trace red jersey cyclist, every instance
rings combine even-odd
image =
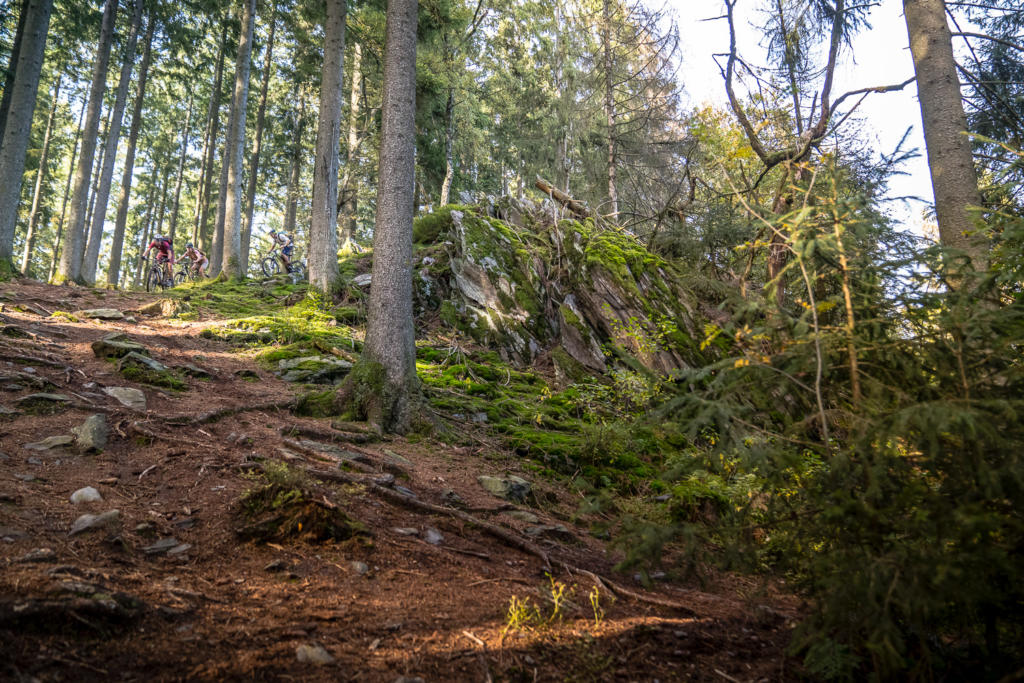
[[[143,258],[147,258],[150,251],[156,248],[157,254],[157,262],[164,264],[166,286],[170,286],[173,282],[172,275],[172,266],[175,262],[172,244],[168,238],[159,234],[151,241],[143,255]]]

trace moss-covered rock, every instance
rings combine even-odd
[[[175,373],[161,363],[153,359],[135,352],[131,352],[124,356],[118,364],[118,371],[126,379],[145,384],[179,390],[183,390],[188,387]]]

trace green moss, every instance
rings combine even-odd
[[[297,415],[311,417],[329,417],[337,415],[337,411],[335,405],[336,393],[334,389],[329,390],[314,392],[303,395],[298,400],[294,411]]]
[[[465,212],[472,210],[466,207],[454,204],[443,207],[432,213],[416,218],[413,223],[413,241],[418,244],[426,244],[435,242],[442,234],[450,230],[452,225],[451,210],[457,210]]]
[[[163,372],[151,370],[140,365],[132,364],[124,367],[119,371],[122,376],[129,381],[181,391],[188,389],[188,385],[169,370]]]
[[[55,319],[64,320],[70,322],[76,323],[81,322],[79,318],[71,313],[63,311],[57,311],[53,312],[50,317]]]

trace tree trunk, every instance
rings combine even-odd
[[[265,55],[260,93],[260,99],[257,111],[255,136],[252,153],[250,159],[248,181],[242,227],[241,242],[241,249],[242,271],[247,273],[251,245],[252,227],[255,205],[255,199],[259,175],[259,165],[265,121],[266,108],[270,78],[273,67],[273,53],[276,28],[276,20],[277,8],[275,3],[271,9],[270,30]]]
[[[179,160],[175,190],[169,229],[169,234],[173,243],[176,237],[176,233],[180,204],[180,198],[184,177],[184,169],[188,154],[189,135],[193,108],[193,94],[190,90],[187,108],[186,120],[182,133],[182,146]]]
[[[220,126],[220,104],[222,83],[228,28],[228,23],[224,23],[207,118],[207,130],[203,165],[205,170],[198,195],[196,226],[193,241],[203,250],[209,250],[209,235],[208,224],[214,160]]]
[[[126,101],[135,59],[137,40],[142,18],[143,4],[142,0],[135,0],[128,38],[107,134],[101,174],[99,180],[88,239],[83,260],[81,278],[84,282],[92,284],[95,280],[100,248],[104,230],[110,190]]]
[[[308,272],[311,286],[325,293],[330,292],[338,276],[337,247],[337,202],[341,116],[343,101],[343,67],[346,11],[346,0],[327,0],[327,12],[324,29],[325,37],[313,181],[311,220],[308,255]]]
[[[119,275],[121,267],[123,244],[132,185],[137,144],[142,122],[142,115],[151,59],[153,38],[157,21],[155,16],[150,12],[147,24],[142,61],[140,67],[124,167],[118,201],[118,209],[116,217],[107,274],[107,286],[116,288],[119,283]]]
[[[357,381],[370,382],[373,395],[366,409],[369,417],[386,431],[408,432],[419,409],[419,384],[416,376],[412,290],[412,229],[415,174],[415,107],[417,0],[389,0],[387,7],[381,143],[371,287],[365,343],[358,371],[353,369],[353,381],[344,385],[340,391],[350,391]]]
[[[83,262],[85,255],[84,237],[89,235],[92,223],[91,219],[96,201],[99,182],[105,156],[105,144],[101,149],[94,168],[92,181],[90,186],[90,192],[86,212],[87,219],[83,228]],[[98,140],[106,140],[110,125],[111,116],[109,111],[105,120],[102,133]]]
[[[148,235],[151,221],[154,211],[153,206],[158,188],[157,185],[157,172],[154,168],[150,178],[150,188],[144,200],[145,211],[138,232],[138,241],[140,245],[136,255],[141,255],[148,241]],[[118,278],[115,287],[127,287],[132,268],[128,266],[123,273],[119,273],[115,272]],[[108,285],[111,270],[112,266],[108,268]],[[117,270],[121,270],[119,261]]]
[[[12,270],[13,243],[26,156],[52,6],[52,0],[28,0],[23,8],[24,22],[24,36],[22,48],[18,52],[17,64],[10,96],[10,103],[0,145],[0,272]]]
[[[89,182],[95,156],[99,125],[117,8],[117,0],[105,0],[101,29],[92,75],[92,82],[78,165],[75,174],[69,219],[65,226],[65,233],[57,277],[59,282],[75,281],[82,285],[81,270],[85,241],[85,226],[88,214]]]
[[[83,106],[79,116],[73,149],[68,169],[66,183],[58,222],[54,232],[54,239],[51,252],[50,267],[47,276],[47,282],[52,282],[59,259],[59,251],[66,215],[67,204],[69,200],[74,168],[82,132],[85,110],[85,106]]]
[[[10,107],[12,93],[25,29],[25,25],[28,18],[28,0],[23,0],[20,4],[18,21],[9,59],[7,72],[4,80],[2,97],[0,97],[0,141],[3,137],[7,118]],[[6,15],[2,24],[6,26]]]
[[[160,182],[160,200],[159,207],[156,213],[151,216],[148,222],[148,227],[139,251],[134,286],[138,287],[142,282],[144,263],[142,258],[142,254],[153,236],[162,234],[162,226],[166,208],[170,170],[170,164],[165,164],[163,176]]]
[[[286,200],[286,208],[283,225],[284,232],[290,234],[294,233],[296,225],[297,209],[299,186],[303,156],[302,141],[305,123],[305,92],[299,96],[299,112],[295,122],[293,134],[293,141],[291,168]]]
[[[608,150],[607,172],[608,178],[608,193],[610,209],[609,217],[612,222],[617,222],[618,214],[617,180],[616,175],[617,160],[616,113],[614,94],[612,66],[613,68],[611,25],[612,16],[611,11],[611,0],[603,0],[603,33],[602,37],[604,58],[605,111],[607,120]]]
[[[943,0],[903,0],[904,12],[917,81],[923,128],[934,195],[940,241],[943,246],[960,251],[968,257],[975,269],[984,269],[987,265],[987,240],[978,233],[970,209],[982,205],[969,139],[965,134],[967,126]]]
[[[352,79],[350,92],[348,130],[344,173],[339,189],[339,244],[343,250],[348,248],[354,236],[356,227],[357,191],[355,187],[355,166],[360,140],[358,120],[360,112],[360,101],[362,78],[361,64],[362,60],[361,43],[355,42],[353,46],[352,70]]]
[[[449,203],[450,192],[454,175],[454,166],[453,151],[455,132],[454,109],[454,88],[448,88],[445,116],[445,148],[446,170],[441,189],[439,207],[443,207]]]
[[[246,113],[248,96],[252,46],[256,8],[256,0],[246,0],[243,11],[235,74],[235,78],[225,162],[228,166],[222,271],[230,279],[241,279],[245,277],[241,252],[241,210],[243,201],[242,190]]]
[[[43,186],[47,174],[48,158],[53,126],[59,98],[63,74],[60,74],[55,84],[51,106],[47,119],[39,165],[37,172],[24,248],[20,270],[23,275],[28,275],[31,258],[35,244],[35,236],[39,215]]]

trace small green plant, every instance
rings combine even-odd
[[[595,627],[599,627],[605,616],[605,612],[600,603],[601,596],[599,586],[595,585],[589,594],[588,599],[593,612]]]
[[[521,599],[517,596],[511,596],[509,603],[505,626],[502,631],[503,635],[510,631],[521,631],[534,628],[544,622],[538,607],[528,598]]]

